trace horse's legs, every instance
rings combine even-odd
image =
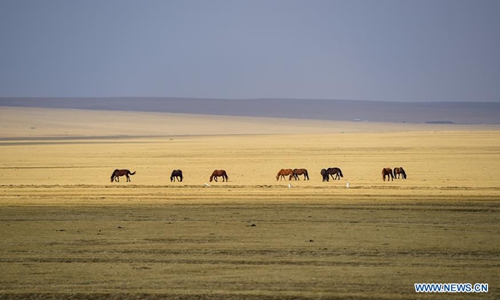
[[[129,176],[130,175],[126,174],[127,182],[130,182],[131,181]]]

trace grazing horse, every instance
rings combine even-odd
[[[210,182],[212,182],[212,180],[218,181],[217,178],[217,177],[221,177],[223,178],[223,182],[226,181],[228,181],[228,176],[225,170],[214,170],[211,176],[210,177]]]
[[[172,181],[170,182],[174,182],[177,178],[177,181],[182,182],[183,178],[182,170],[173,170],[171,174],[170,180]]]
[[[294,169],[293,172],[293,176],[295,180],[300,180],[299,176],[302,175],[304,175],[304,180],[309,180],[308,171],[305,169]]]
[[[323,183],[325,181],[329,181],[329,176],[326,169],[322,169],[320,172],[320,174],[322,175],[322,179]]]
[[[137,172],[130,172],[129,170],[125,169],[115,169],[112,174],[111,177],[111,182],[115,181],[119,182],[119,177],[122,176],[126,176],[127,180],[127,182],[129,182],[131,181],[129,175],[133,175]]]
[[[276,179],[277,181],[281,179],[286,180],[285,176],[289,176],[289,180],[292,178],[293,174],[293,170],[291,169],[281,169],[278,173],[276,177]]]
[[[390,168],[383,168],[382,171],[383,180],[385,181],[385,177],[387,176],[389,182],[389,179],[393,180],[394,176],[393,177],[392,169]]]
[[[342,178],[343,176],[341,169],[337,167],[333,167],[335,168],[329,168],[326,170],[328,175],[330,175],[332,178],[332,180],[336,180],[336,179],[340,180],[341,176]],[[335,174],[335,178],[334,176]]]
[[[407,177],[405,170],[401,167],[396,167],[396,169],[395,167],[393,171],[394,175],[394,178],[398,178],[398,180],[401,176],[403,178],[401,179],[406,179]]]

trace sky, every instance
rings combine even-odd
[[[500,1],[494,0],[167,0],[0,0],[0,97],[181,97],[235,99],[270,98],[366,100],[410,102],[448,101],[500,102]]]

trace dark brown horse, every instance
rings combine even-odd
[[[119,182],[119,177],[122,176],[126,176],[127,180],[127,182],[129,182],[131,181],[129,175],[133,175],[137,172],[130,172],[129,170],[125,169],[115,169],[112,174],[111,177],[111,182],[115,181]]]
[[[383,180],[385,181],[385,178],[387,175],[388,181],[390,180],[393,180],[394,178],[392,171],[392,169],[390,168],[383,168],[382,171]]]
[[[335,168],[329,168],[326,170],[328,175],[330,175],[332,178],[332,180],[336,180],[336,179],[340,180],[341,176],[342,178],[343,176],[341,169],[337,167],[333,167]],[[335,178],[334,176],[335,174]]]
[[[285,176],[289,176],[289,179],[290,181],[293,175],[293,170],[291,169],[281,169],[278,173],[276,177],[276,179],[277,181],[281,179],[286,180]]]
[[[304,180],[309,180],[308,171],[305,169],[294,169],[293,172],[293,176],[295,180],[300,180],[300,177],[298,176],[302,175],[304,176]]]
[[[400,179],[398,178],[402,177],[402,179],[406,179],[407,177],[405,170],[401,167],[397,167],[393,169],[394,178]]]
[[[182,182],[183,178],[182,170],[173,170],[171,174],[170,180],[172,181],[170,182],[174,182],[176,179],[180,182]]]
[[[218,181],[217,178],[217,177],[221,177],[223,178],[223,182],[226,181],[228,181],[228,176],[225,170],[214,170],[211,176],[210,177],[210,182],[212,182],[212,180]]]

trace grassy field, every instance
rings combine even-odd
[[[114,120],[135,120],[132,124],[121,121],[104,121],[104,112],[64,111],[65,118],[57,117],[58,110],[31,110],[14,119],[15,109],[1,111],[12,119],[0,121],[0,127],[7,129],[0,147],[0,299],[322,299],[472,299],[498,299],[500,278],[500,183],[500,130],[494,127],[367,124],[293,120],[158,115],[125,113],[114,116]],[[416,294],[413,284],[418,282],[467,283],[489,283],[489,294]],[[308,168],[310,181],[276,181],[276,174],[280,168]],[[380,170],[386,167],[404,166],[408,174],[408,180],[382,181]],[[338,181],[321,182],[320,169],[334,166],[342,168],[345,177]],[[125,168],[138,172],[129,181],[109,182],[114,168]],[[207,184],[213,169],[226,169],[230,181]],[[171,183],[169,177],[172,169],[183,169],[185,181]],[[82,125],[72,114],[80,114],[82,119],[94,121],[93,125]],[[120,137],[128,127],[134,128],[133,137]],[[191,127],[176,131],[180,119]]]

